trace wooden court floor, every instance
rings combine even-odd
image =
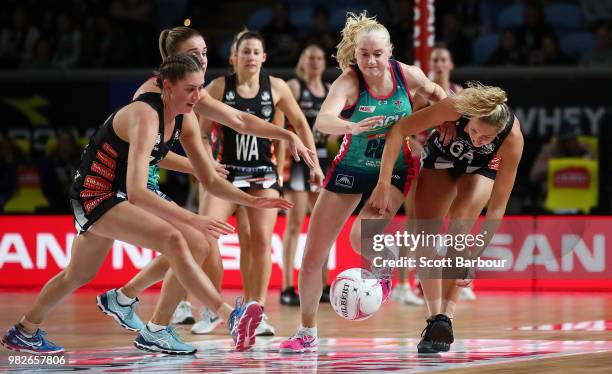
[[[66,347],[67,367],[44,367],[45,371],[62,370],[131,371],[152,372],[180,371],[296,372],[378,372],[391,370],[405,372],[451,371],[462,373],[524,372],[531,371],[556,373],[591,372],[610,372],[612,365],[612,295],[598,293],[502,293],[480,292],[475,302],[460,302],[454,322],[455,341],[450,352],[437,355],[420,356],[416,354],[416,344],[424,326],[425,312],[424,307],[409,307],[388,301],[376,315],[366,321],[350,322],[337,317],[328,304],[321,304],[318,329],[321,340],[318,354],[300,355],[282,355],[276,351],[279,341],[293,333],[299,321],[299,308],[280,306],[278,291],[270,291],[266,308],[269,321],[276,329],[276,337],[259,339],[254,349],[246,353],[233,352],[226,326],[222,325],[209,335],[190,335],[188,328],[179,328],[185,340],[195,343],[199,350],[196,356],[178,358],[144,353],[131,346],[135,334],[122,329],[110,318],[102,314],[95,305],[96,291],[81,291],[65,299],[43,326],[52,342]],[[0,291],[0,328],[3,332],[20,317],[35,297],[36,293]],[[138,312],[145,321],[152,313],[158,294],[154,291],[142,295]],[[43,367],[9,365],[9,356],[17,354],[0,348],[0,372],[39,369]],[[237,295],[238,291],[226,291],[225,298],[231,303]]]

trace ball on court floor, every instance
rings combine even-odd
[[[355,321],[364,320],[370,317],[379,309],[382,302],[382,289],[380,284],[373,274],[366,270],[358,268],[351,268],[340,273],[332,283],[330,293],[331,303],[334,310],[339,316],[345,319]]]

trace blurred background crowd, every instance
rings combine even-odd
[[[27,72],[31,69],[50,71],[112,70],[138,68],[151,70],[160,60],[156,43],[160,30],[180,25],[195,27],[205,36],[208,47],[209,68],[226,68],[233,36],[244,26],[262,33],[267,43],[267,68],[292,68],[305,45],[317,44],[326,51],[329,69],[337,66],[332,58],[347,11],[359,12],[365,8],[389,29],[394,46],[394,58],[407,63],[413,62],[413,2],[409,0],[289,0],[283,1],[261,0],[210,1],[182,0],[3,0],[0,10],[0,75],[6,79],[10,74]],[[612,0],[547,1],[485,0],[435,1],[435,41],[448,47],[457,68],[522,67],[562,66],[589,69],[594,67],[612,69],[612,44],[610,40],[610,26],[612,18]],[[90,133],[82,131],[79,117],[59,123],[38,118],[32,109],[49,103],[37,95],[13,97],[2,91],[3,120],[0,132],[0,211],[7,213],[71,213],[66,195],[76,163]],[[610,213],[609,187],[605,182],[610,170],[602,140],[609,132],[595,134],[587,123],[561,121],[559,125],[533,139],[527,146],[509,213],[526,214],[556,211],[546,203],[550,182],[547,178],[551,158],[581,158],[595,162],[600,179],[596,202],[587,209],[559,209],[565,213]],[[162,189],[180,204],[186,204],[193,181],[185,175],[169,172],[162,175]],[[11,115],[3,115],[9,106],[26,114],[28,124],[21,130]],[[95,128],[100,122],[98,116],[92,116],[95,120],[84,127]],[[115,103],[99,103],[104,114]],[[93,86],[83,92],[96,92]]]

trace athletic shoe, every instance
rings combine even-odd
[[[254,301],[244,304],[243,299],[239,296],[236,300],[234,309],[230,315],[228,323],[229,330],[237,350],[240,351],[244,351],[250,349],[255,342],[255,331],[261,322],[263,313],[263,308],[261,305]]]
[[[323,288],[321,298],[320,297],[320,302],[325,303],[330,303],[330,289],[331,289],[330,285],[327,285]]]
[[[38,355],[47,355],[60,354],[64,353],[64,348],[60,346],[57,346],[43,337],[47,334],[43,330],[37,329],[36,333],[31,336],[26,336],[20,329],[15,326],[12,326],[1,339],[0,343],[6,348],[13,351],[23,352]]]
[[[476,300],[476,296],[472,288],[470,287],[465,287],[463,288],[462,288],[459,295],[459,299],[462,300],[468,301],[472,301]]]
[[[442,314],[439,314],[435,316],[427,319],[427,325],[421,334],[422,338],[417,347],[419,353],[432,353],[445,352],[450,349],[450,344],[454,342],[454,338],[452,328],[452,323],[449,317]]]
[[[295,288],[293,286],[289,287],[288,287],[281,291],[280,298],[280,302],[282,305],[295,306],[299,306],[300,302],[299,295],[295,292]]]
[[[206,334],[211,332],[219,325],[223,322],[214,312],[206,307],[202,307],[200,313],[200,320],[194,324],[191,330],[191,334]]]
[[[443,314],[439,314],[434,317],[434,323],[430,331],[430,336],[433,343],[432,347],[438,351],[447,352],[450,348],[450,344],[454,343],[454,339],[452,327],[452,323],[451,319],[447,316]]]
[[[382,303],[385,303],[389,298],[391,293],[392,283],[392,282],[391,278],[383,278],[379,280],[379,282],[382,288]]]
[[[187,355],[194,354],[197,350],[192,346],[184,342],[172,326],[168,326],[164,329],[156,332],[151,331],[148,326],[145,326],[134,341],[134,346],[139,349],[151,352],[158,352],[175,355]]]
[[[431,335],[430,333],[432,328],[435,321],[434,318],[428,318],[426,321],[428,325],[424,329],[421,334],[422,339],[420,341],[417,346],[418,353],[438,353],[438,351],[434,349],[433,345],[433,341],[431,339]]]
[[[261,322],[255,331],[255,335],[258,336],[272,336],[275,334],[275,330],[273,326],[268,323],[268,318],[266,314],[263,314]]]
[[[104,313],[116,320],[119,325],[124,328],[131,331],[140,331],[145,325],[135,312],[135,308],[139,302],[137,297],[135,301],[128,305],[122,305],[118,302],[117,295],[117,289],[113,289],[97,296],[96,300],[98,308]]]
[[[195,319],[193,315],[190,302],[186,301],[181,301],[177,307],[172,317],[171,322],[173,324],[195,324]]]
[[[401,283],[396,286],[391,293],[391,300],[395,301],[402,304],[408,305],[412,305],[417,306],[424,305],[424,301],[413,293],[410,285],[405,283]]]
[[[310,335],[305,335],[298,332],[297,334],[284,341],[280,343],[279,350],[280,353],[299,353],[316,352],[318,348],[318,337]]]

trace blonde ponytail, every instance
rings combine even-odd
[[[368,17],[367,11],[365,11],[358,15],[351,12],[347,13],[347,19],[344,27],[341,32],[342,39],[337,46],[337,52],[335,56],[342,71],[346,71],[350,66],[356,62],[355,57],[355,51],[359,37],[365,34],[378,31],[383,33],[390,47],[393,48],[388,30],[383,25],[376,21],[376,17]]]
[[[507,99],[507,94],[503,89],[493,86],[486,86],[478,82],[472,81],[467,84],[468,88],[463,90],[454,96],[454,107],[460,113],[470,118],[477,118],[482,121],[496,127],[497,131],[501,131],[510,118],[510,111],[506,103]]]

